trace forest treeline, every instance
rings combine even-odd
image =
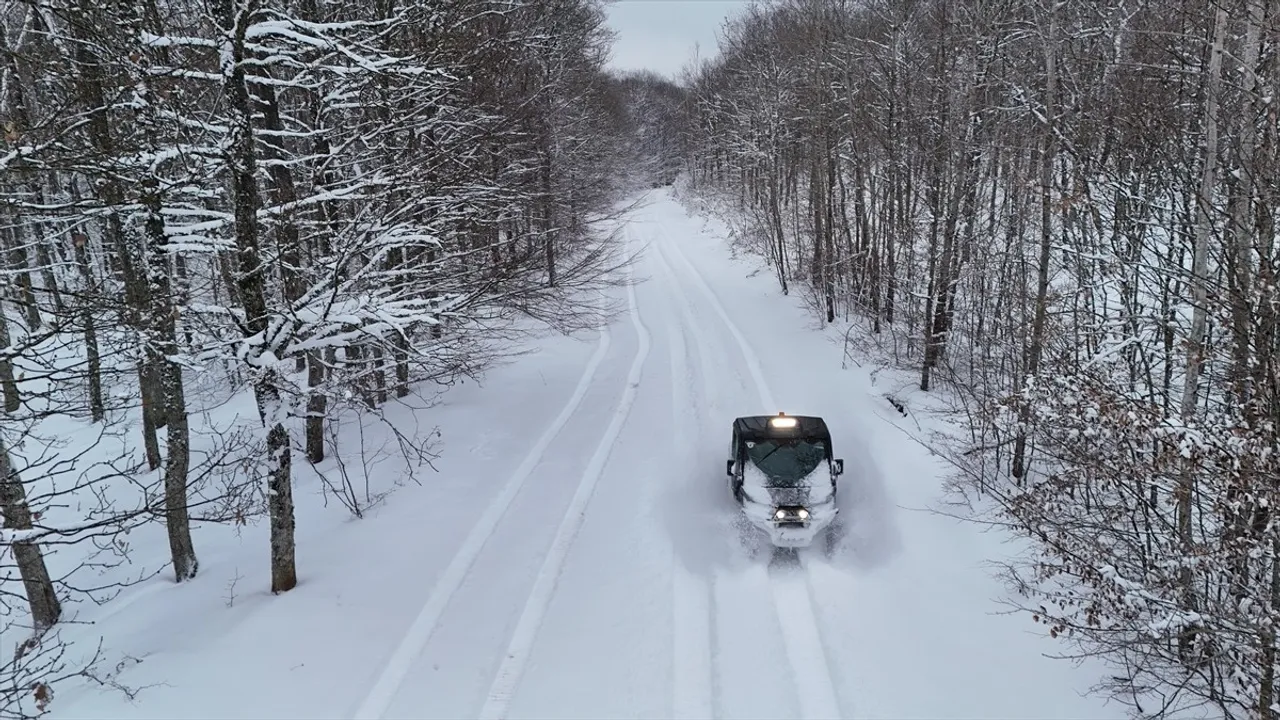
[[[625,257],[593,228],[636,179],[668,183],[724,211],[740,241],[767,259],[784,292],[802,294],[825,322],[855,321],[853,339],[917,371],[920,388],[956,397],[964,435],[932,440],[997,520],[1025,536],[1030,549],[1006,570],[1026,612],[1078,652],[1110,663],[1100,687],[1144,717],[1184,712],[1276,720],[1276,626],[1280,618],[1277,315],[1275,215],[1280,204],[1280,8],[1266,0],[780,0],[727,23],[718,58],[694,66],[681,82],[604,73],[610,39],[598,0],[105,0],[20,0],[0,10],[0,413],[0,637],[24,639],[0,657],[0,717],[28,717],[45,709],[59,680],[94,671],[69,657],[57,631],[68,603],[101,590],[105,570],[122,564],[132,528],[163,523],[177,582],[199,573],[192,523],[269,522],[271,589],[284,593],[296,584],[291,479],[334,458],[339,417],[379,415],[398,400],[476,373],[511,349],[520,317],[567,330],[593,325],[606,310],[595,301]],[[218,429],[191,420],[237,393],[253,396],[258,424]],[[325,482],[355,515],[375,500],[345,468]],[[383,423],[412,466],[432,457],[432,433],[408,433]]]
[[[678,106],[670,112],[690,194],[718,207],[735,226],[735,237],[768,260],[784,293],[801,291],[824,321],[856,320],[855,340],[885,349],[917,373],[921,390],[944,388],[959,401],[964,437],[933,441],[955,464],[967,487],[994,501],[995,519],[1019,531],[1031,548],[1006,573],[1028,614],[1072,645],[1071,654],[1100,656],[1110,664],[1100,688],[1148,718],[1180,711],[1238,718],[1280,717],[1275,678],[1280,595],[1278,383],[1276,215],[1280,202],[1280,5],[1266,0],[786,0],[750,10],[726,25],[719,56],[689,69]]]
[[[57,681],[89,672],[57,637],[67,604],[128,583],[105,571],[124,566],[128,532],[148,523],[165,525],[175,581],[192,579],[200,570],[192,523],[247,523],[261,516],[270,525],[270,588],[285,593],[297,583],[292,482],[302,466],[319,467],[332,495],[357,516],[378,499],[358,475],[361,447],[343,447],[335,428],[340,416],[378,417],[387,404],[474,375],[515,348],[528,319],[564,332],[595,325],[611,309],[597,300],[627,258],[596,225],[613,210],[639,160],[627,86],[603,70],[612,40],[597,0],[210,0],[19,0],[0,9],[0,218],[0,584],[0,717],[29,717],[46,709]],[[435,433],[401,430],[388,420],[382,424],[411,469],[430,462]],[[252,396],[260,427],[192,424],[238,394]],[[126,691],[107,674],[93,679]]]

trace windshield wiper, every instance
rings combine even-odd
[[[759,465],[765,461],[769,457],[784,447],[785,446],[779,445],[775,447],[775,449],[771,451],[764,456],[754,461]]]

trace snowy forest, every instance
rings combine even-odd
[[[944,0],[793,0],[754,10],[728,24],[718,58],[691,69],[686,79],[688,124],[681,149],[693,191],[728,216],[742,245],[767,259],[784,291],[803,294],[824,322],[856,321],[849,341],[915,370],[920,390],[952,394],[962,432],[933,446],[953,460],[963,489],[997,510],[983,519],[1011,527],[1030,542],[1023,559],[1006,570],[1029,615],[1070,644],[1067,654],[1102,656],[1114,669],[1101,687],[1145,717],[1179,710],[1238,718],[1276,718],[1276,625],[1280,618],[1280,527],[1272,508],[1280,499],[1277,422],[1280,418],[1276,214],[1280,204],[1280,6],[1266,0],[1042,0],[963,2]]]
[[[519,350],[521,317],[564,331],[595,326],[606,312],[588,291],[610,283],[621,258],[592,232],[592,222],[611,211],[630,150],[621,84],[602,71],[610,43],[597,2],[333,1],[38,0],[6,3],[1,15],[2,229],[0,492],[4,546],[0,558],[0,635],[31,637],[0,661],[0,718],[44,708],[57,679],[80,672],[56,637],[67,599],[104,601],[132,580],[103,580],[109,568],[126,566],[131,531],[161,522],[169,539],[172,578],[181,583],[200,572],[192,525],[270,521],[270,590],[285,593],[297,584],[292,480],[335,452],[331,423],[378,416],[389,401],[446,388]],[[368,460],[361,447],[343,447],[337,468],[323,477],[336,501],[358,516],[380,496],[367,486]],[[433,434],[388,423],[404,468],[431,462]],[[259,423],[210,423],[209,414],[243,393],[252,396]],[[51,571],[48,558],[88,557]]]
[[[727,220],[739,249],[758,255],[785,294],[801,296],[821,323],[849,325],[848,352],[910,370],[920,393],[941,398],[957,432],[925,441],[955,468],[955,487],[983,521],[1014,530],[1026,548],[1002,573],[1028,622],[1062,641],[1063,655],[1101,657],[1113,670],[1098,687],[1144,718],[1179,713],[1272,720],[1280,716],[1275,674],[1280,600],[1280,437],[1280,291],[1277,287],[1276,216],[1280,203],[1280,6],[1265,0],[785,0],[747,9],[725,25],[717,55],[690,65],[680,80],[606,71],[611,40],[600,0],[106,0],[17,0],[0,13],[0,194],[5,212],[0,227],[0,635],[28,637],[0,659],[0,719],[43,712],[58,681],[81,675],[127,694],[131,689],[71,658],[59,633],[69,601],[104,602],[130,583],[130,533],[158,525],[168,537],[170,578],[181,584],[200,573],[192,526],[268,523],[270,591],[285,594],[297,585],[293,485],[301,473],[317,473],[340,509],[359,518],[388,491],[370,487],[371,462],[429,468],[436,431],[399,427],[385,410],[397,402],[424,401],[519,355],[530,323],[564,332],[594,327],[613,310],[597,301],[629,261],[620,243],[596,227],[638,189],[673,183],[683,199]],[[340,447],[337,426],[376,422],[396,439],[391,448]],[[251,399],[252,423],[208,419],[240,395]]]

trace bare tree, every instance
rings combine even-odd
[[[738,241],[771,264],[785,292],[800,286],[824,321],[847,314],[850,344],[919,371],[921,388],[951,395],[969,440],[932,438],[993,518],[1032,540],[1041,554],[1010,566],[1007,576],[1028,612],[1055,634],[1128,670],[1099,685],[1149,717],[1207,704],[1229,717],[1274,717],[1278,538],[1270,510],[1276,497],[1275,268],[1276,108],[1264,98],[1277,86],[1275,10],[1249,0],[1220,3],[1079,2],[1008,3],[794,0],[747,11],[727,25],[720,56],[688,73],[683,148],[686,175],[679,190],[728,220]]]

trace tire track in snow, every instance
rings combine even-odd
[[[755,626],[757,617],[762,616],[764,623],[775,612],[773,604],[760,589],[769,585],[768,577],[763,568],[751,568],[744,574],[731,573],[725,567],[712,567],[705,580],[708,603],[714,611],[708,617],[708,631],[712,644],[712,690],[719,714],[704,714],[699,717],[720,717],[751,705],[759,696],[747,700],[738,695],[728,698],[720,694],[723,688],[737,682],[751,682],[750,677],[775,676],[756,662],[723,663],[724,656],[735,657],[743,650],[739,635],[743,626]],[[700,343],[695,344],[700,359],[705,395],[711,401],[704,407],[726,413],[724,386],[711,380],[724,377],[729,371],[745,393],[749,382],[740,370],[740,364],[733,362],[726,345],[720,344],[720,365],[713,365],[707,346],[713,336],[699,318],[700,313],[692,312],[693,304],[681,281],[662,248],[662,243],[655,243],[654,248],[670,281],[670,290],[683,319]],[[758,616],[753,602],[743,603],[741,598],[760,598],[765,605]],[[780,626],[777,635],[779,647],[786,649]],[[726,493],[726,483],[718,489]],[[790,707],[793,703],[789,700],[783,707]]]
[[[659,243],[655,243],[650,246],[655,251],[654,255],[665,277],[669,279],[669,287],[676,297],[673,304],[677,307],[684,327],[692,330],[695,338],[703,338],[708,337],[701,324],[689,309],[690,303],[687,295],[676,277],[676,273],[671,267]],[[698,347],[699,370],[704,381],[715,376],[715,372],[707,353]],[[715,396],[713,406],[719,409],[719,398]]]
[[[775,407],[774,399],[764,376],[758,357],[737,325],[730,317],[700,271],[690,262],[677,242],[667,242],[682,265],[686,267],[703,295],[708,299],[716,313],[733,336],[742,353],[742,356],[755,383],[762,403],[769,408]],[[671,235],[667,232],[664,236]]]
[[[791,575],[781,575],[771,570],[764,571],[772,593],[777,617],[782,629],[788,658],[799,693],[802,716],[806,718],[842,718],[838,695],[814,608],[807,567],[802,565],[804,579]],[[740,329],[728,314],[700,271],[687,257],[677,242],[668,242],[675,255],[733,336],[755,382],[762,404],[767,408],[776,409],[773,395],[766,381],[758,357]],[[663,237],[670,237],[672,233],[663,233]]]
[[[711,587],[707,578],[698,577],[685,566],[673,544],[671,564],[673,575],[673,666],[672,716],[679,720],[715,717],[713,641],[711,635]],[[671,337],[670,354],[672,381],[672,425],[673,448],[688,447],[690,435],[689,419],[690,397],[689,349],[685,335],[689,327],[696,326],[689,311],[688,301],[656,244],[651,246],[652,254],[669,288],[677,294],[677,299],[667,298],[672,317],[669,324]],[[698,352],[703,379],[710,377],[711,369],[705,352]],[[681,453],[687,464],[691,452]]]
[[[582,475],[579,486],[561,522],[549,551],[539,571],[525,606],[478,717],[482,719],[506,718],[515,691],[525,670],[531,650],[561,576],[568,553],[581,527],[587,507],[604,468],[637,396],[643,368],[650,350],[650,335],[640,316],[633,285],[627,284],[627,295],[631,321],[640,341],[626,380],[626,386],[609,425]]]
[[[611,344],[611,335],[605,327],[601,331],[596,349],[585,367],[573,394],[497,496],[493,499],[464,541],[434,587],[419,613],[353,715],[356,720],[376,720],[383,717],[416,660],[421,654],[437,628],[443,612],[467,576],[477,557],[496,529],[511,503],[536,467],[540,464],[549,446],[560,433],[580,406]]]
[[[726,574],[726,568],[715,568],[706,580],[710,603],[718,608],[725,598],[760,597],[768,606],[766,613],[776,613],[775,606],[757,589],[770,585],[765,568],[751,566],[744,575]],[[697,338],[701,338],[704,345],[712,336],[691,309],[693,304],[681,281],[661,247],[662,243],[656,243],[655,247],[664,270],[670,278],[670,287],[682,317]],[[725,399],[719,385],[711,383],[712,378],[721,377],[729,368],[745,392],[748,388],[748,383],[726,349],[722,352],[724,364],[713,369],[708,351],[701,344],[698,348],[703,380],[712,399],[710,407],[723,411],[722,405]],[[738,602],[725,603],[724,611],[710,616],[708,632],[714,641],[718,638],[717,631],[724,632],[724,626],[732,627],[751,624],[756,612]],[[761,667],[738,667],[731,669],[716,662],[711,669],[713,673],[713,685],[721,713],[732,713],[735,705],[743,705],[742,698],[734,698],[728,702],[718,694],[725,682],[733,677],[763,672]],[[716,642],[714,658],[718,660],[726,649]],[[784,630],[779,626],[778,634],[779,645],[785,649]],[[728,652],[733,653],[733,642],[729,641]],[[708,713],[700,717],[714,717]]]

